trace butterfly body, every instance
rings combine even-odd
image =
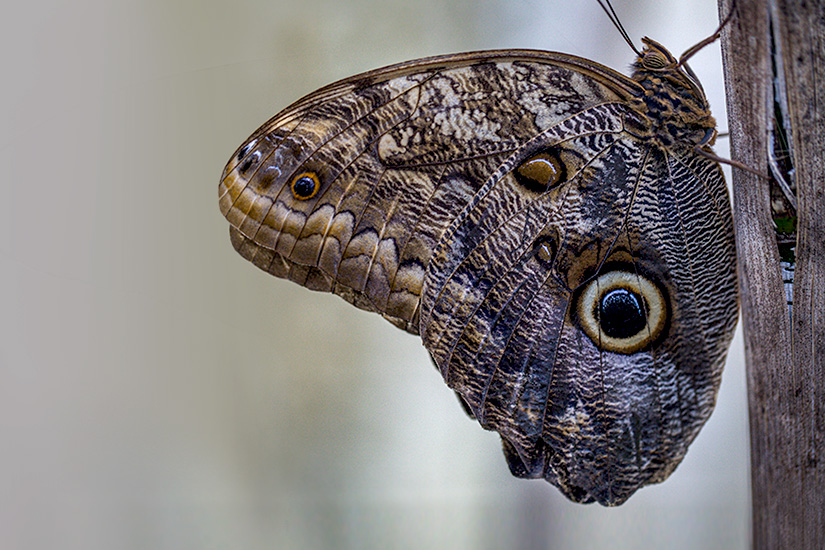
[[[697,80],[677,66],[665,49],[650,40],[632,79],[588,60],[557,53],[509,50],[444,56],[397,65],[341,81],[303,98],[267,122],[240,147],[226,166],[219,190],[221,210],[230,223],[231,241],[240,254],[266,271],[312,289],[336,293],[358,307],[378,313],[410,333],[419,334],[445,380],[483,427],[499,432],[513,475],[545,478],[575,501],[620,504],[640,486],[663,480],[676,466],[712,409],[737,312],[733,235],[727,192],[718,164],[696,151],[712,141],[715,126]]]

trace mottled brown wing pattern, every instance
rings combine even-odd
[[[457,390],[481,425],[501,434],[513,473],[526,477],[545,477],[575,500],[619,503],[642,485],[663,480],[678,463],[713,407],[727,341],[719,335],[731,333],[735,322],[736,288],[732,266],[731,225],[719,166],[704,157],[668,155],[633,138],[614,141],[603,139],[591,149],[598,152],[585,168],[554,191],[556,197],[527,198],[507,216],[490,217],[490,213],[505,211],[498,203],[517,186],[507,176],[478,192],[483,198],[453,224],[436,251],[422,304],[422,336],[450,387]],[[671,322],[651,348],[629,354],[605,352],[582,331],[574,306],[593,274],[625,269],[655,281],[667,298]],[[556,253],[541,259],[535,244],[549,241]]]
[[[513,475],[545,478],[575,501],[618,505],[643,485],[662,481],[678,464],[711,411],[737,313],[732,224],[726,187],[717,163],[697,153],[714,127],[701,89],[659,44],[646,40],[647,47],[632,80],[588,60],[549,52],[509,51],[454,55],[397,65],[341,81],[304,98],[269,120],[237,150],[225,169],[219,188],[221,212],[228,218],[234,248],[263,270],[315,290],[334,292],[360,308],[376,312],[410,333],[420,334],[443,377],[483,427],[499,432]]]
[[[573,64],[556,62],[553,56],[539,52],[489,53],[483,56],[465,55],[434,59],[416,66],[402,65],[362,75],[331,86],[305,98],[267,122],[240,147],[227,166],[220,185],[220,208],[231,224],[233,244],[243,256],[271,274],[292,280],[312,289],[335,292],[362,309],[377,311],[412,333],[418,333],[418,304],[429,259],[444,230],[494,171],[515,150],[546,129],[587,108],[607,102],[627,100],[615,90],[578,74]],[[320,189],[309,200],[296,200],[289,187],[292,178],[306,172],[318,174]]]

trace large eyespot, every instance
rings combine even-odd
[[[633,353],[647,346],[660,335],[666,324],[667,310],[665,298],[658,286],[644,276],[620,270],[615,270],[603,273],[588,283],[578,299],[577,310],[579,321],[588,336],[601,350],[625,354]]]
[[[320,187],[320,182],[318,176],[313,172],[305,172],[297,175],[292,181],[290,187],[294,197],[300,200],[306,200],[312,198],[317,192]]]
[[[567,172],[565,164],[556,150],[552,149],[546,149],[528,158],[515,169],[514,175],[518,183],[529,190],[538,193],[543,192],[567,180]]]

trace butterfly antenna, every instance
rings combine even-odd
[[[732,0],[730,11],[714,33],[690,48],[682,54],[677,65],[683,66],[687,61],[690,58],[703,48],[708,45],[716,41],[721,36],[721,32],[731,19],[736,10],[736,0]]]
[[[609,0],[597,0],[599,4],[603,9],[610,20],[637,56],[641,56],[641,52],[636,48],[620,21],[614,9]]]

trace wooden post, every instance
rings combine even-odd
[[[798,209],[792,312],[789,316],[780,270],[777,240],[771,216],[769,188],[771,182],[735,168],[733,172],[735,222],[749,392],[753,513],[753,547],[757,549],[825,549],[825,2],[807,0],[737,0],[737,12],[723,34],[722,47],[725,66],[732,158],[760,171],[768,173],[768,140],[774,124],[773,92],[774,68],[784,78]],[[720,15],[730,11],[730,0],[720,0]]]

